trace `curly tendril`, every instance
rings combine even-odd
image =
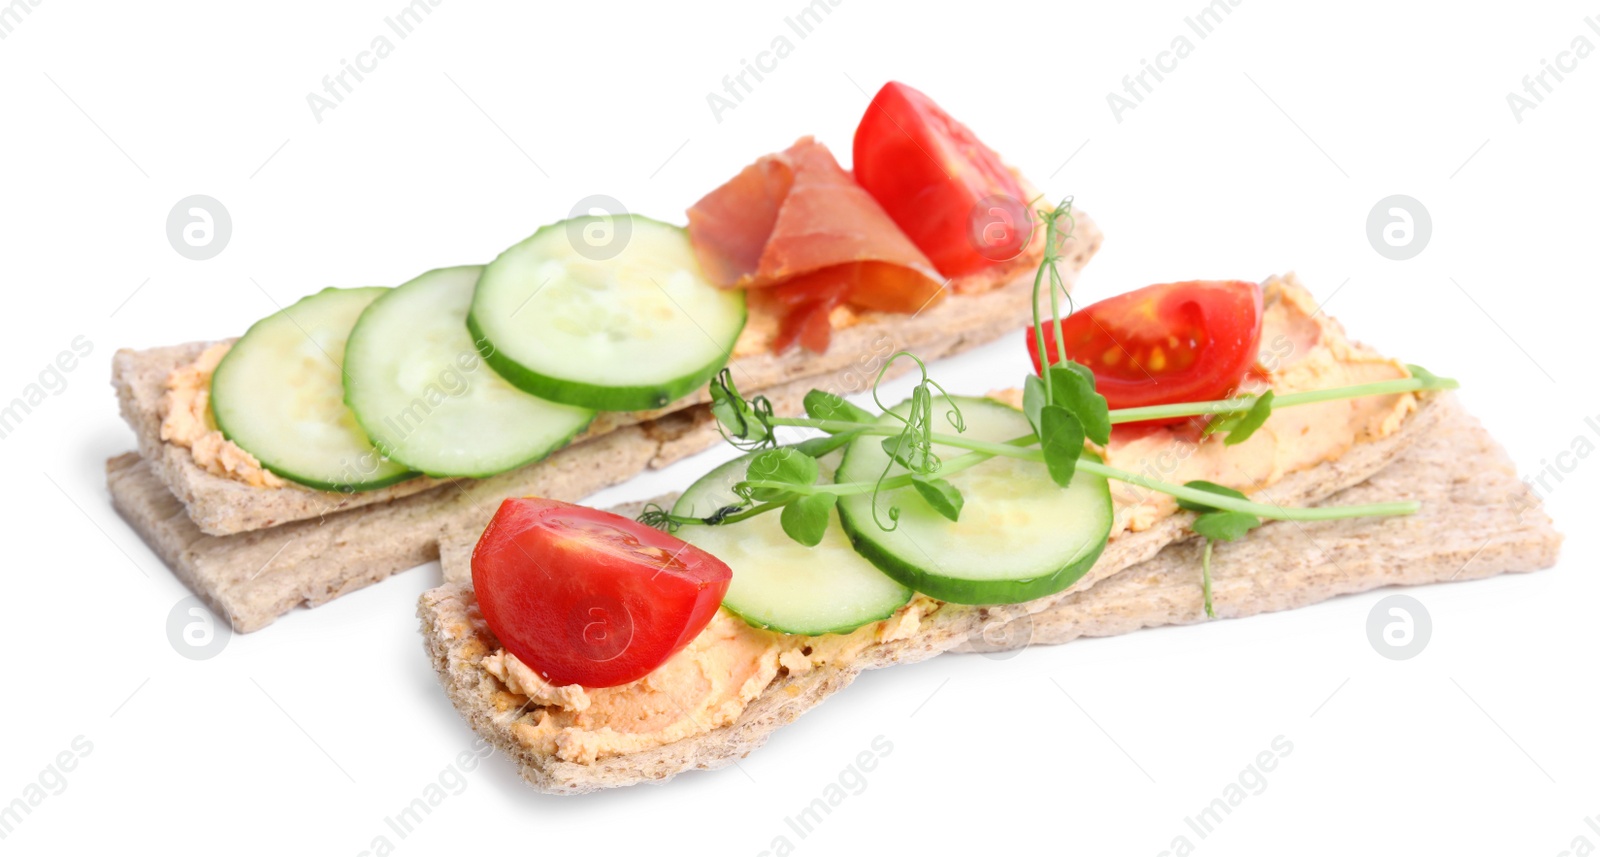
[[[651,527],[670,533],[675,533],[683,523],[657,503],[647,503],[637,517],[637,521]]]
[[[676,515],[671,513],[660,505],[652,502],[645,505],[636,519],[638,522],[669,533],[676,533],[680,527],[686,524],[714,526],[723,523],[728,517],[750,509],[748,504],[731,504],[720,507],[710,515],[703,517]]]
[[[938,390],[939,398],[949,406],[944,418],[959,432],[966,432],[965,417],[946,389],[930,378],[924,361],[907,351],[900,351],[891,356],[881,368],[873,386],[873,400],[880,410],[903,424],[902,432],[885,441],[885,450],[891,454],[874,486],[872,508],[875,523],[886,532],[897,528],[901,510],[891,504],[886,510],[888,524],[880,518],[878,501],[884,481],[890,478],[890,471],[897,462],[918,476],[931,476],[939,470],[941,461],[933,449],[933,390]],[[903,356],[917,364],[919,380],[912,393],[908,414],[902,415],[886,407],[880,397],[880,388],[891,366]]]

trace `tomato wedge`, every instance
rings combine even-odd
[[[1031,217],[1019,182],[995,153],[924,94],[902,83],[889,82],[876,94],[856,130],[853,148],[853,172],[858,183],[868,191],[946,278],[971,274],[1021,254],[1031,235]]]
[[[616,686],[642,678],[688,644],[712,620],[731,581],[732,570],[717,558],[669,534],[616,514],[552,500],[530,497],[505,500],[479,540],[472,558],[472,580],[484,619],[505,648],[555,686],[577,684],[592,688]]]
[[[1113,409],[1218,399],[1231,394],[1257,360],[1263,317],[1262,291],[1257,284],[1244,281],[1192,281],[1149,286],[1081,308],[1061,321],[1066,357],[1089,367],[1095,375],[1097,388]],[[1058,361],[1053,323],[1044,322],[1046,352],[1052,364]],[[1027,346],[1037,371],[1042,367],[1034,328],[1027,329]],[[1182,422],[1187,417],[1158,422]]]

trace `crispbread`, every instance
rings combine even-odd
[[[147,460],[149,472],[163,483],[203,534],[224,535],[259,530],[431,491],[444,482],[420,477],[373,491],[357,493],[324,492],[293,484],[280,488],[252,487],[198,467],[186,449],[161,441],[161,401],[169,372],[193,361],[210,342],[193,343],[142,350],[118,350],[113,360],[113,378],[123,416],[136,435],[138,452]],[[735,381],[748,395],[803,378],[810,378],[813,386],[827,387],[817,379],[832,375],[871,373],[893,350],[908,349],[926,357],[940,343],[957,342],[960,349],[991,340],[1029,321],[1032,275],[1018,263],[1005,271],[1012,277],[1005,284],[984,293],[953,293],[916,314],[859,313],[857,322],[834,332],[831,345],[823,355],[795,350],[780,356],[767,351],[736,358],[731,365]],[[1069,283],[1099,248],[1103,237],[1092,221],[1080,214],[1061,255],[1060,270]],[[703,388],[666,409],[644,412],[603,414],[579,437],[582,441],[709,401],[708,391]]]
[[[202,534],[154,471],[150,461],[132,452],[107,461],[107,474],[113,505],[174,572],[240,633],[258,630],[298,605],[315,606],[436,557],[439,525],[453,517],[487,520],[501,495],[536,492],[575,500],[644,469],[660,448],[641,426],[631,426],[558,451],[535,468],[524,468],[496,478],[445,485],[385,503],[227,536]]]
[[[1240,541],[1215,546],[1212,563],[1214,608],[1219,618],[1236,618],[1306,606],[1341,595],[1389,586],[1478,579],[1503,573],[1536,571],[1554,565],[1562,539],[1530,490],[1518,479],[1510,459],[1474,418],[1453,404],[1448,418],[1393,464],[1366,481],[1329,498],[1329,503],[1358,504],[1417,498],[1423,505],[1417,514],[1405,517],[1269,524]],[[974,634],[958,651],[995,651],[1033,644],[1059,644],[1083,637],[1111,636],[1149,627],[1205,622],[1199,574],[1201,542],[1191,539],[1083,591],[1076,591],[1036,614]]]
[[[481,666],[482,659],[499,646],[476,610],[470,582],[470,532],[452,531],[445,542],[445,584],[423,594],[418,607],[426,647],[449,697],[471,726],[515,760],[524,779],[544,792],[570,794],[647,782],[661,782],[686,770],[722,767],[762,745],[773,730],[789,722],[853,680],[863,670],[916,661],[956,648],[973,635],[1048,609],[1075,593],[1091,592],[1103,580],[1154,558],[1167,546],[1190,537],[1191,513],[1178,513],[1143,531],[1127,533],[1112,541],[1088,575],[1069,591],[1021,605],[978,607],[945,604],[922,618],[917,632],[911,638],[869,645],[856,659],[845,664],[820,666],[800,675],[783,674],[747,707],[733,724],[650,750],[578,764],[531,752],[514,740],[512,726],[525,713],[523,698],[511,694]],[[1445,421],[1455,423],[1468,419],[1450,397],[1426,397],[1396,433],[1378,441],[1358,444],[1339,460],[1286,476],[1270,490],[1272,501],[1292,506],[1313,503],[1370,478]],[[1453,432],[1451,443],[1467,445],[1462,434]],[[1363,564],[1382,560],[1364,556]]]
[[[158,474],[159,464],[131,452],[107,462],[108,480],[114,506],[177,574],[241,632],[255,631],[299,605],[314,606],[437,557],[441,532],[481,530],[503,497],[530,494],[575,501],[651,467],[660,467],[716,444],[722,438],[707,405],[700,404],[638,425],[620,427],[565,448],[538,463],[489,478],[437,484],[427,491],[313,518],[225,536],[208,535],[198,528]],[[926,341],[921,350],[931,359],[965,350],[1014,328],[1015,319],[1006,318]],[[804,395],[817,386],[837,386],[834,375],[787,381],[764,391],[777,413],[800,413]],[[908,361],[889,367],[890,378],[911,368]],[[889,353],[880,347],[869,377]]]

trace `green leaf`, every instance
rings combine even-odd
[[[820,458],[846,445],[861,435],[861,431],[845,431],[834,434],[811,438],[792,445],[793,450],[813,458]]]
[[[716,385],[711,387],[711,410],[724,433],[733,438],[743,439],[748,429],[745,421],[741,417],[738,400]]]
[[[1039,418],[1041,409],[1048,403],[1043,380],[1039,375],[1028,375],[1024,383],[1022,404],[1023,410],[1034,430],[1036,435],[1040,433],[1040,425]]]
[[[1216,483],[1203,480],[1190,480],[1184,487],[1212,493],[1243,500],[1248,500],[1247,496],[1237,490]],[[1181,498],[1176,498],[1180,508],[1188,511],[1203,512],[1218,511],[1217,507]]]
[[[820,469],[815,459],[789,446],[761,452],[752,458],[746,473],[746,479],[752,481],[775,482],[804,487],[815,484],[820,474]],[[793,493],[780,488],[761,487],[752,489],[749,494],[750,499],[758,501],[779,500]]]
[[[1096,380],[1091,369],[1085,365],[1075,361],[1069,360],[1064,363],[1056,363],[1053,365],[1071,370],[1082,377],[1089,385],[1092,390],[1096,385]]]
[[[1040,418],[1041,427],[1040,436],[1046,467],[1052,479],[1061,487],[1067,487],[1072,479],[1078,459],[1084,451],[1084,434],[1082,425],[1072,413],[1057,405],[1046,405],[1041,409]]]
[[[1108,404],[1104,396],[1097,393],[1092,372],[1080,364],[1070,361],[1065,364],[1058,364],[1050,368],[1053,404],[1063,407],[1075,416],[1083,428],[1085,436],[1097,444],[1104,445],[1108,443],[1111,429]]]
[[[740,396],[728,370],[724,370],[710,386],[712,413],[717,420],[723,433],[728,437],[746,444],[764,442],[771,436],[768,426],[754,414],[747,401]]]
[[[944,479],[918,475],[913,478],[913,485],[920,496],[940,514],[951,521],[958,521],[965,500],[959,490],[951,483]]]
[[[1235,411],[1231,412],[1215,414],[1207,421],[1201,432],[1201,437],[1204,438],[1214,434],[1225,434],[1238,425],[1245,413]]]
[[[808,547],[814,547],[820,543],[830,522],[830,517],[838,496],[831,493],[818,493],[799,497],[783,507],[780,516],[780,523],[785,533],[793,540]]]
[[[803,402],[806,413],[813,419],[856,422],[865,424],[874,422],[876,418],[869,412],[847,401],[838,395],[818,389],[814,389],[805,395]]]
[[[1230,542],[1236,540],[1255,528],[1261,526],[1262,522],[1260,518],[1246,513],[1229,511],[1214,511],[1203,514],[1196,518],[1192,525],[1193,531],[1207,539]]]
[[[1268,390],[1255,398],[1249,410],[1237,417],[1227,429],[1227,435],[1224,441],[1224,446],[1233,446],[1248,440],[1251,435],[1262,426],[1271,414],[1275,395],[1273,391]]]
[[[808,486],[814,484],[819,476],[820,470],[816,460],[791,448],[779,448],[762,452],[753,457],[747,471],[747,478],[768,481],[777,481]]]

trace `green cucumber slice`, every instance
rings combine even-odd
[[[839,517],[857,551],[889,575],[908,587],[943,601],[967,604],[1021,603],[1063,590],[1083,576],[1103,550],[1113,522],[1113,507],[1106,479],[1079,471],[1065,490],[1055,484],[1040,464],[999,457],[945,477],[961,491],[965,501],[957,523],[940,515],[911,486],[878,494],[878,518],[887,522],[890,505],[901,509],[897,528],[885,531],[874,519],[871,493],[840,498]],[[1031,433],[1031,426],[1022,412],[990,399],[953,397],[966,421],[966,438],[1000,442]],[[837,482],[876,482],[890,461],[879,436],[862,436],[847,446],[835,477]],[[943,417],[951,400],[935,398],[933,411],[942,431],[951,431]],[[946,462],[965,450],[935,445],[936,453]],[[878,422],[889,425],[901,424],[885,414]],[[907,472],[897,464],[888,471],[891,475]],[[893,409],[894,413],[908,413],[908,403]]]
[[[746,320],[745,298],[741,291],[719,289],[705,280],[682,228],[635,215],[585,216],[547,226],[506,251],[486,267],[479,280],[468,318],[469,329],[491,367],[519,388],[547,400],[599,410],[643,410],[659,408],[707,383],[727,361]]]
[[[847,632],[890,616],[908,601],[913,593],[881,572],[855,552],[840,528],[836,512],[820,544],[810,548],[793,541],[784,532],[776,511],[732,523],[710,526],[685,524],[675,534],[726,562],[735,573],[722,605],[754,626],[791,634],[812,635]],[[706,517],[722,507],[739,502],[731,487],[745,478],[751,454],[721,465],[692,485],[673,506],[673,514]],[[823,462],[824,478],[830,468]]]
[[[550,402],[520,391],[485,365],[465,322],[482,266],[463,266],[430,271],[382,295],[365,309],[350,335],[345,351],[345,401],[374,445],[391,460],[434,477],[487,477],[542,458],[574,437],[595,416],[592,410]]]
[[[255,323],[228,351],[212,376],[211,403],[217,426],[224,436],[257,458],[264,468],[285,478],[318,489],[348,493],[376,489],[418,475],[403,464],[386,459],[369,440],[344,402],[342,371],[346,342],[362,311],[387,290],[384,286],[347,289],[327,288]]]

